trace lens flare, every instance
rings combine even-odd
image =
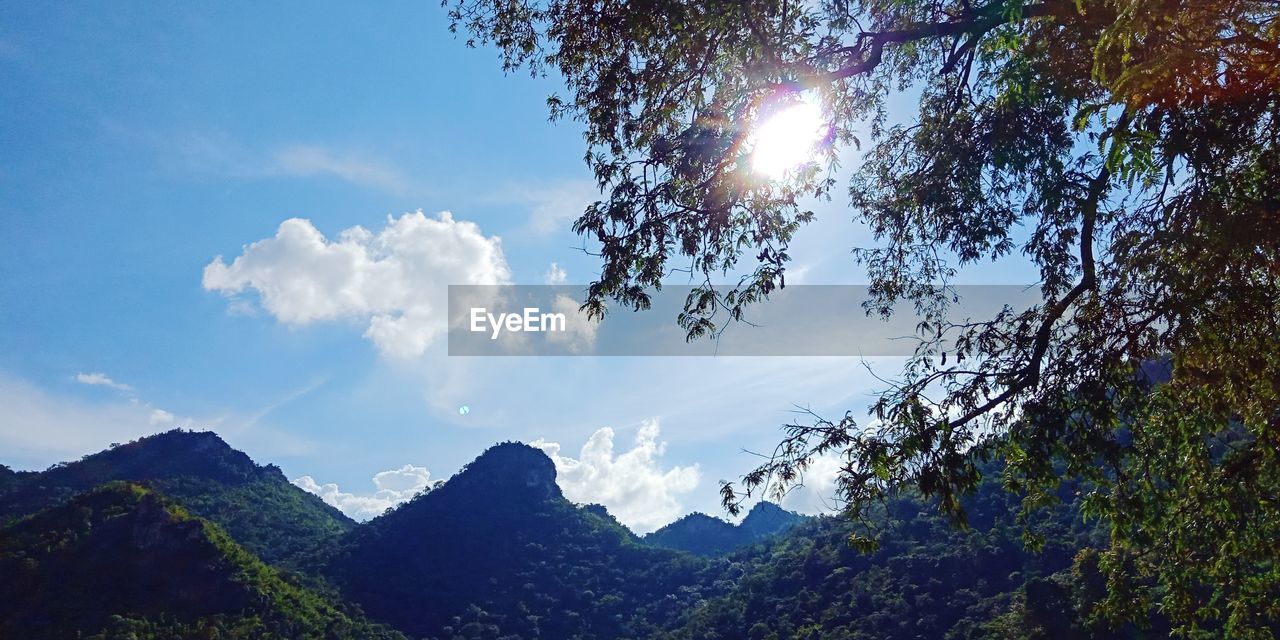
[[[770,115],[758,125],[752,136],[752,169],[773,179],[782,178],[790,171],[815,159],[818,146],[827,136],[828,126],[818,105],[802,100],[784,107]]]

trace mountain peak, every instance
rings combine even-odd
[[[520,442],[505,442],[490,447],[447,483],[455,491],[461,488],[484,491],[499,491],[540,499],[553,499],[563,497],[556,481],[556,471],[553,461],[541,450]]]
[[[279,468],[259,466],[246,454],[233,448],[212,431],[190,431],[174,429],[110,448],[77,461],[56,466],[45,473],[55,476],[69,474],[99,483],[111,480],[150,480],[175,477],[202,477],[229,484],[248,482],[280,474]]]
[[[741,523],[736,526],[722,519],[697,512],[688,515],[644,537],[645,542],[661,547],[681,550],[704,556],[718,555],[761,540],[778,533],[805,519],[802,515],[785,510],[773,503],[761,502],[753,506]]]
[[[225,532],[190,514],[185,508],[147,487],[132,482],[110,482],[0,529],[0,593],[0,604],[7,614],[0,617],[0,637],[138,637],[136,623],[148,624],[146,637],[220,637],[216,628],[237,629],[237,637],[275,637],[283,629],[292,637],[403,640],[403,636],[338,610],[324,598],[283,577],[232,540]]]
[[[780,532],[804,520],[805,516],[786,510],[773,502],[761,501],[752,507],[739,526],[752,537],[758,539]]]
[[[45,471],[0,478],[0,524],[59,503],[110,481],[134,482],[156,490],[195,513],[224,527],[237,541],[270,563],[292,558],[319,544],[348,530],[354,523],[322,500],[289,483],[278,467],[257,465],[248,455],[231,447],[214,432],[172,430],[106,449],[71,462],[57,464]],[[279,527],[287,527],[292,536],[279,536]]]

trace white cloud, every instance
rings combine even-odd
[[[567,497],[575,502],[604,504],[620,521],[639,533],[649,532],[673,520],[684,512],[678,496],[693,491],[699,483],[701,474],[698,466],[678,466],[663,470],[658,464],[665,451],[665,443],[658,441],[660,430],[658,420],[648,420],[640,426],[632,449],[614,455],[615,432],[608,427],[597,430],[582,447],[578,459],[561,455],[561,444],[537,440],[532,445],[543,450],[555,463],[559,484]]]
[[[827,454],[815,458],[804,472],[801,485],[793,487],[781,500],[781,504],[784,508],[809,515],[830,514],[838,509],[839,505],[835,495],[836,479],[842,468],[841,458],[834,454]]]
[[[565,283],[567,278],[567,271],[556,262],[552,262],[549,267],[548,271],[544,275],[544,283],[548,285],[561,285]]]
[[[599,321],[589,318],[587,312],[581,309],[581,304],[575,300],[565,295],[556,295],[553,304],[553,312],[565,315],[566,320],[564,331],[550,332],[546,334],[548,342],[563,344],[572,353],[583,353],[593,348],[595,344]]]
[[[163,163],[172,170],[230,180],[256,180],[282,178],[333,178],[359,186],[399,195],[423,192],[422,185],[415,182],[391,162],[362,151],[328,145],[309,143],[295,143],[271,147],[248,144],[242,140],[218,130],[156,131],[135,132],[117,126],[112,129],[117,135],[144,139],[156,148]]]
[[[162,409],[153,409],[149,418],[149,423],[152,425],[173,425],[176,423],[177,419],[175,415]]]
[[[588,205],[599,199],[599,190],[591,181],[579,180],[571,180],[548,186],[526,187],[510,190],[507,199],[529,205],[531,209],[528,227],[535,233],[541,235],[569,231],[572,222],[582,215]]]
[[[252,317],[258,315],[258,310],[251,301],[242,299],[234,299],[229,301],[227,310],[227,314],[231,316],[235,316]]]
[[[74,379],[78,382],[86,385],[99,386],[104,386],[125,392],[131,392],[132,388],[129,385],[117,382],[101,372],[95,372],[93,373],[77,373]]]
[[[130,385],[118,382],[101,372],[79,373],[74,376],[75,381],[87,385],[108,387],[124,393],[132,407],[151,410],[148,419],[148,424],[154,426],[164,426],[169,428],[190,426],[193,421],[189,418],[179,418],[169,411],[154,407],[138,398],[134,389]]]
[[[301,177],[324,176],[333,176],[354,184],[370,187],[393,193],[401,194],[408,191],[409,182],[400,171],[379,161],[349,153],[342,153],[316,145],[296,145],[279,149],[274,155],[274,168],[282,174]]]
[[[234,446],[261,460],[270,460],[282,455],[301,455],[315,449],[310,440],[262,425],[250,425],[248,417],[231,411],[217,416],[198,418],[178,416],[136,398],[103,400],[89,399],[49,391],[0,371],[0,434],[0,452],[4,453],[4,463],[23,468],[43,468],[55,462],[70,460],[104,449],[113,442],[125,442],[175,427],[212,429]]]
[[[446,211],[431,219],[420,211],[388,218],[386,227],[376,234],[358,225],[340,232],[337,241],[329,240],[306,219],[294,218],[282,222],[275,236],[249,244],[228,266],[220,255],[204,268],[203,287],[235,299],[250,288],[259,294],[261,306],[283,323],[298,326],[318,322],[353,319],[369,322],[364,334],[387,356],[402,357],[420,356],[446,327],[447,284],[504,284],[511,278],[498,237],[486,237],[475,223],[456,220]]]
[[[303,476],[291,481],[298,487],[318,496],[328,504],[338,509],[353,519],[363,521],[380,515],[387,509],[407,501],[430,484],[430,472],[425,468],[407,464],[400,468],[379,472],[373,476],[372,481],[377,490],[372,494],[359,495],[341,491],[336,483],[319,484],[310,476]]]

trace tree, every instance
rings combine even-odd
[[[1182,632],[1265,638],[1280,632],[1280,330],[1280,4],[1273,0],[856,0],[701,0],[447,0],[454,27],[498,48],[505,69],[558,70],[569,93],[548,99],[553,118],[573,117],[585,126],[586,158],[604,195],[573,226],[599,253],[602,271],[587,293],[585,309],[600,316],[609,300],[641,310],[672,270],[687,269],[702,281],[678,320],[693,338],[711,332],[784,284],[789,240],[813,215],[800,204],[808,197],[831,197],[840,150],[861,144],[854,131],[868,129],[867,152],[848,185],[851,214],[874,232],[875,245],[854,251],[869,275],[873,299],[866,312],[888,314],[897,302],[913,303],[920,316],[920,344],[901,376],[875,403],[873,425],[845,418],[791,425],[771,460],[722,492],[731,509],[745,493],[795,484],[816,455],[840,455],[844,465],[838,488],[850,516],[869,522],[877,504],[896,491],[917,489],[963,522],[959,498],[975,486],[984,455],[1007,459],[1006,485],[1025,494],[1028,510],[1051,500],[1062,476],[1087,480],[1086,512],[1109,523],[1112,541],[1099,563],[1109,579],[1108,615],[1141,622],[1155,606]],[[1019,250],[1036,265],[1044,303],[973,323],[948,319],[959,269]],[[750,134],[757,121],[801,98],[821,103],[831,129],[816,160],[781,180],[763,179],[750,169]],[[919,113],[905,125],[887,119],[886,99],[907,88],[919,92]],[[744,273],[734,286],[714,287],[713,279]]]

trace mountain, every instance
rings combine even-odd
[[[17,472],[13,471],[10,467],[0,464],[0,493],[2,493],[19,480],[22,476]]]
[[[552,461],[538,448],[507,442],[490,448],[445,484],[352,531],[326,571],[343,592],[372,618],[389,624],[414,637],[445,638],[641,638],[674,623],[682,611],[701,598],[701,580],[709,564],[693,556],[644,545],[598,506],[577,507],[561,495]]]
[[[729,556],[730,566],[717,581],[727,588],[688,610],[678,626],[655,636],[663,640],[753,640],[855,638],[886,640],[949,639],[1045,639],[1164,637],[1111,632],[1087,626],[1084,614],[1096,600],[1097,566],[1088,564],[1088,548],[1105,544],[1105,531],[1097,525],[1083,522],[1067,491],[1063,502],[1034,517],[1031,532],[1045,538],[1045,547],[1037,553],[1026,548],[1019,516],[1020,498],[1001,488],[998,471],[989,469],[976,493],[964,500],[971,527],[959,530],[940,514],[935,503],[907,494],[891,501],[879,519],[881,547],[870,554],[858,551],[848,541],[859,530],[846,518],[822,517],[807,520],[765,544],[745,548]]]
[[[330,509],[286,482],[276,467],[258,465],[211,433],[169,432],[36,473],[0,470],[0,503],[11,515],[0,531],[0,638],[402,638],[368,619],[417,639],[600,640],[962,639],[1112,640],[1167,635],[1167,624],[1153,618],[1148,632],[1129,627],[1116,632],[1090,625],[1105,583],[1097,551],[1107,543],[1105,526],[1081,520],[1076,500],[1089,489],[1069,482],[1057,494],[1058,504],[1025,520],[1019,497],[1002,489],[998,461],[982,469],[983,481],[964,502],[970,527],[958,530],[939,514],[936,503],[904,492],[872,519],[882,544],[870,555],[853,549],[850,538],[865,531],[843,518],[798,516],[766,502],[755,506],[738,526],[698,513],[639,539],[599,505],[574,505],[558,489],[554,464],[541,450],[514,442],[491,447],[448,481],[368,523],[356,525],[329,515]],[[212,519],[239,526],[240,536],[286,559],[285,568],[268,566]],[[1024,525],[1045,546],[1034,552],[1024,545]],[[165,487],[182,495],[175,501],[161,495]],[[118,477],[143,478],[138,484],[111,480]]]
[[[775,535],[807,520],[805,516],[782,508],[773,502],[762,501],[752,507],[739,525],[739,529],[743,531],[756,540],[760,540]]]
[[[764,540],[806,520],[804,516],[783,509],[776,504],[762,501],[754,506],[740,524],[734,525],[722,519],[699,513],[693,513],[643,537],[645,543],[660,547],[684,551],[704,556],[713,556],[723,554],[735,549]]]
[[[0,524],[57,504],[107,482],[122,481],[135,482],[157,490],[197,515],[219,524],[239,543],[269,563],[279,563],[298,558],[350,531],[356,523],[318,498],[291,484],[277,466],[259,466],[244,453],[232,448],[214,433],[173,430],[121,445],[36,473],[22,473],[7,482],[0,476]]]
[[[71,638],[134,639],[161,638],[360,639],[405,640],[400,634],[339,610],[319,596],[285,580],[278,572],[244,550],[215,525],[190,515],[184,508],[139,485],[117,481],[78,495],[63,504],[0,528],[0,616],[0,638]]]
[[[735,525],[722,519],[701,513],[696,511],[643,537],[644,542],[659,547],[684,551],[704,556],[711,556],[723,554],[748,542],[744,534]]]

